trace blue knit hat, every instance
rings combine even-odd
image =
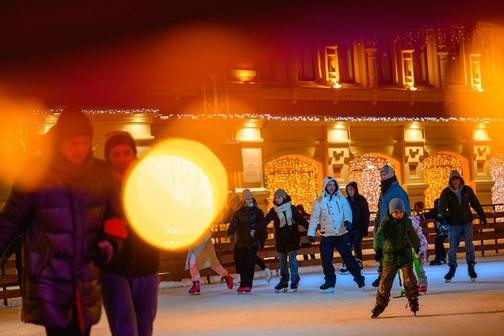
[[[398,211],[405,212],[405,205],[403,201],[399,198],[395,198],[391,200],[389,204],[389,212],[391,213],[395,211]]]

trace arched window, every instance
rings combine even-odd
[[[425,182],[429,185],[425,191],[425,206],[429,208],[433,207],[435,199],[439,198],[442,190],[448,186],[448,181],[451,170],[458,170],[463,177],[463,163],[456,157],[446,153],[437,153],[427,157],[423,162],[424,166],[424,176]]]
[[[285,155],[268,162],[265,166],[265,181],[267,189],[271,192],[269,199],[271,205],[272,203],[275,190],[281,188],[283,189],[291,196],[293,205],[302,204],[307,212],[311,212],[313,202],[320,193],[321,179],[321,164],[316,161],[301,155]]]

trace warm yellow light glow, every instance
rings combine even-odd
[[[234,69],[236,70],[231,70],[231,75],[233,79],[240,81],[245,83],[253,81],[256,79],[256,72],[255,70],[245,69]]]
[[[265,167],[265,180],[267,189],[270,191],[269,204],[272,205],[275,190],[281,188],[283,189],[291,196],[293,205],[302,204],[307,212],[311,212],[313,202],[320,193],[321,178],[320,173],[320,165],[315,161],[303,156],[297,155],[287,155],[278,158],[267,163]]]
[[[250,127],[245,127],[238,130],[237,129],[236,135],[236,139],[237,141],[248,142],[262,142],[263,140],[261,136],[261,132],[260,128]]]
[[[499,153],[489,160],[490,164],[490,171],[491,175],[495,182],[491,189],[492,191],[492,204],[504,204],[504,153]],[[496,206],[496,211],[504,211],[504,205],[499,205],[501,206]]]
[[[418,122],[414,122],[410,124],[408,128],[405,128],[404,133],[405,141],[412,142],[416,142],[423,141],[424,139],[423,131],[421,127]]]
[[[227,187],[227,177],[224,167],[213,153],[202,144],[187,140],[176,139],[165,141],[158,145],[143,159],[134,167],[128,177],[123,196],[127,217],[133,228],[141,237],[157,247],[170,250],[177,250],[185,248],[196,242],[213,221],[224,205]]]
[[[381,183],[380,170],[384,165],[389,165],[394,168],[390,161],[384,158],[371,154],[366,154],[356,158],[350,162],[350,172],[349,181],[353,181],[357,182],[360,194],[361,194],[367,199],[369,206],[371,212],[376,212],[378,209],[378,202],[381,191],[380,186]],[[373,220],[376,215],[374,214],[371,217]]]
[[[448,186],[448,181],[451,170],[458,170],[461,175],[464,175],[462,162],[455,157],[448,154],[441,153],[437,153],[427,157],[424,161],[424,174],[425,182],[429,185],[425,191],[425,206],[429,208],[433,207],[435,199],[439,198],[442,190]]]
[[[10,185],[16,177],[19,183],[24,187],[33,187],[33,183],[45,174],[50,154],[46,149],[43,159],[45,160],[44,164],[38,162],[36,166],[29,167],[29,171],[24,171],[22,176],[19,175],[24,166],[27,159],[38,154],[39,150],[40,134],[44,132],[45,116],[37,112],[42,106],[36,102],[32,101],[17,101],[4,97],[0,96],[0,114],[2,117],[0,124],[0,184]]]
[[[331,77],[330,82],[331,87],[337,89],[342,88],[342,85],[338,82],[337,78],[332,78]]]
[[[479,124],[473,131],[473,140],[478,141],[490,141],[491,139],[488,133],[487,127],[486,127],[485,123],[479,123]]]

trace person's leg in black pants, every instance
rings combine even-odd
[[[344,234],[344,235],[336,237],[335,242],[335,247],[338,252],[341,256],[346,266],[354,278],[354,280],[358,285],[359,289],[364,286],[364,278],[361,274],[360,266],[358,264],[351,252],[351,246],[350,246],[348,234]]]
[[[235,252],[235,260],[236,268],[240,275],[240,287],[245,287],[248,279],[248,271],[247,264],[248,248],[246,247],[236,247]],[[254,266],[255,264],[255,259],[254,261]]]
[[[328,287],[334,287],[336,282],[335,269],[333,265],[334,247],[334,239],[337,237],[322,237],[320,245],[320,249],[323,269],[325,281],[325,285]]]
[[[257,260],[257,258],[256,253],[257,255],[258,246],[253,244],[247,249],[245,259],[245,267],[244,265],[245,270],[244,275],[245,275],[245,279],[243,283],[244,288],[245,287],[252,287],[254,275],[255,267]]]

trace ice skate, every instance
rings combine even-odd
[[[197,281],[193,281],[193,286],[189,289],[188,294],[193,295],[199,295],[200,293],[200,282],[198,279]]]
[[[374,307],[372,311],[372,315],[371,318],[374,319],[378,318],[380,314],[384,311],[384,308],[380,306],[379,307],[378,305]]]
[[[281,279],[279,283],[274,287],[276,293],[287,292],[288,290],[288,281]]]
[[[456,270],[456,266],[455,265],[451,265],[450,264],[448,273],[444,276],[445,282],[448,283],[452,280],[455,274]]]
[[[320,286],[320,292],[323,293],[334,293],[335,291],[335,286],[330,284],[327,282],[326,282]]]
[[[417,297],[413,297],[408,300],[408,304],[410,308],[410,309],[414,314],[416,317],[418,310],[419,312],[419,306],[418,299]]]
[[[475,263],[469,263],[468,266],[468,273],[471,282],[475,282],[477,277],[477,273],[475,271],[474,267]]]

